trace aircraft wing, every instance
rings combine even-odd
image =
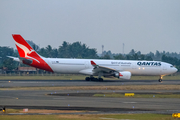
[[[103,72],[109,73],[112,72],[117,71],[117,70],[110,68],[102,66],[97,65],[94,61],[91,61],[91,65],[94,67],[93,71],[94,73]]]
[[[92,71],[94,75],[98,75],[106,77],[115,77],[125,79],[130,79],[131,75],[131,72],[127,71],[121,71],[121,72],[116,70],[116,69],[111,68],[98,65],[93,61],[91,61],[91,65],[94,67]]]

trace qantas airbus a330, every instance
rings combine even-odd
[[[159,81],[160,82],[162,81],[162,77],[176,72],[177,70],[174,66],[168,63],[157,61],[145,61],[125,60],[110,60],[90,59],[77,59],[57,58],[46,58],[41,56],[37,53],[33,49],[23,38],[20,34],[14,34],[12,35],[15,41],[15,44],[19,53],[19,58],[10,56],[7,57],[13,58],[16,61],[41,69],[52,72],[54,72],[66,74],[83,74],[91,76],[86,78],[87,81],[92,80],[96,80],[103,81],[102,76],[107,77],[115,77],[121,79],[130,79],[132,74],[133,75],[137,75],[160,76]],[[93,76],[98,76],[98,78],[94,78]]]

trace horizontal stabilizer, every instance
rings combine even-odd
[[[17,57],[7,56],[7,57],[11,58],[15,61],[19,62],[23,62]]]

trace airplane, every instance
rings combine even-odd
[[[99,81],[103,81],[102,75],[104,77],[112,77],[122,79],[130,79],[132,75],[137,75],[156,76],[160,76],[159,80],[157,81],[161,82],[163,77],[163,76],[171,74],[177,72],[177,69],[171,64],[165,62],[157,61],[147,61],[127,60],[112,60],[92,59],[79,59],[59,58],[47,58],[43,57],[36,52],[24,39],[20,34],[12,34],[13,39],[14,38],[15,42],[19,55],[19,57],[7,56],[7,57],[11,58],[15,61],[34,67],[51,72],[53,72],[65,74],[82,74],[90,76],[85,78],[86,81],[91,81],[95,80]],[[93,77],[95,76],[99,76],[97,78]]]

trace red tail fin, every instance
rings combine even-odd
[[[19,54],[20,58],[23,58],[22,62],[25,64],[27,64],[31,66],[39,68],[45,70],[53,72],[53,71],[47,63],[39,56],[29,44],[25,41],[21,35],[17,34],[14,34],[12,35],[15,41],[16,46]]]
[[[15,41],[16,46],[19,53],[19,56],[24,58],[28,56],[26,55],[32,51],[34,51],[32,47],[25,41],[21,35],[17,34],[14,34],[12,35]]]

